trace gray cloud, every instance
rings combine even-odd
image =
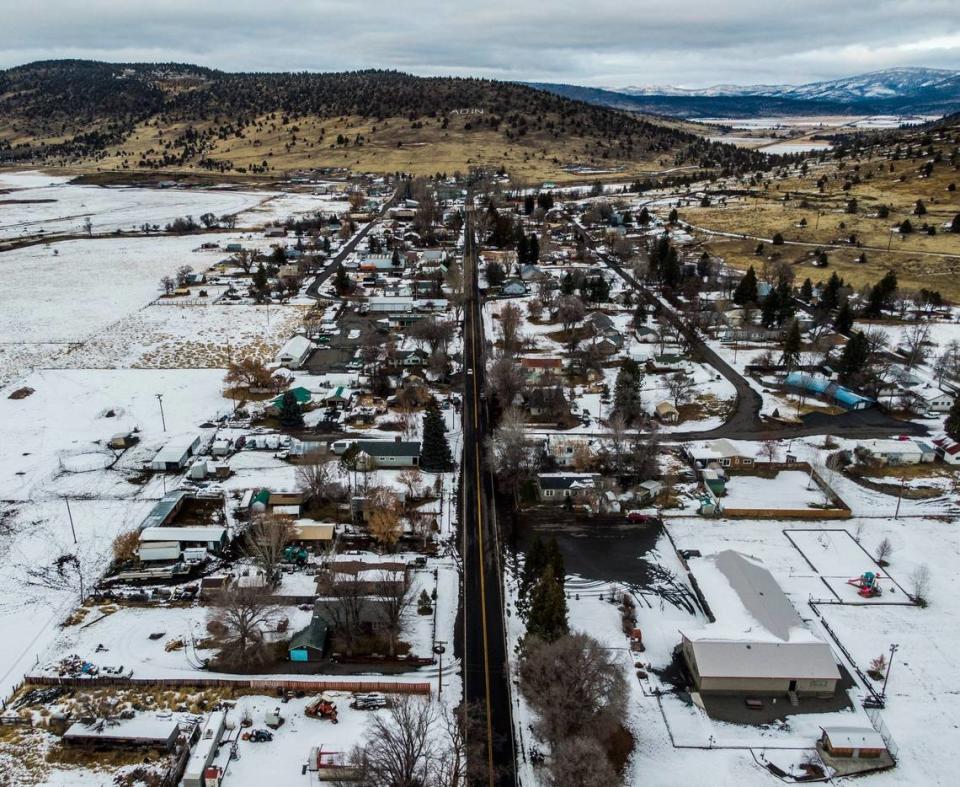
[[[812,0],[792,6],[769,0],[671,0],[610,0],[531,2],[488,0],[479,7],[464,3],[320,0],[235,0],[231,3],[177,0],[154,3],[125,0],[34,0],[4,10],[0,40],[0,66],[11,66],[38,59],[72,57],[124,61],[182,61],[230,70],[343,70],[374,67],[399,69],[423,75],[446,74],[601,85],[660,84],[703,86],[723,82],[799,83],[899,65],[923,65],[960,68],[960,20],[955,0]]]

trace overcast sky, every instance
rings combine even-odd
[[[168,0],[157,2],[130,0],[6,0],[0,25],[0,66],[12,66],[43,58],[87,58],[114,61],[179,61],[228,70],[348,70],[360,68],[391,68],[422,75],[460,75],[605,86],[665,84],[700,87],[721,83],[796,83],[840,77],[893,66],[918,65],[960,69],[960,8],[957,0],[814,0],[788,5],[779,0],[486,0],[480,2],[403,0]]]

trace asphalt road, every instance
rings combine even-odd
[[[467,702],[480,709],[482,718],[477,721],[484,737],[483,746],[468,742],[475,757],[481,750],[487,762],[485,777],[474,782],[500,787],[516,784],[514,743],[502,593],[501,556],[494,509],[491,479],[483,464],[483,448],[488,426],[485,402],[481,397],[485,367],[483,325],[477,275],[477,258],[473,227],[472,205],[468,203],[465,231],[464,264],[466,299],[464,311],[464,382],[462,490],[463,639],[461,656]]]
[[[375,217],[345,244],[339,249],[337,253],[322,272],[316,276],[304,293],[309,297],[320,299],[319,289],[337,270],[342,262],[366,236],[373,227],[381,221],[386,212],[396,199],[399,192],[395,191],[393,195],[384,203],[376,217]]]

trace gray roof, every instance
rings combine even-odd
[[[311,648],[321,653],[324,651],[330,627],[326,620],[319,614],[315,612],[308,626],[292,635],[288,648],[288,652],[302,647]]]
[[[808,679],[840,679],[840,673],[828,644],[821,642],[780,643],[708,639],[690,640],[698,672],[702,678],[773,678],[793,680]]]
[[[168,493],[159,501],[155,505],[144,519],[140,525],[140,530],[152,527],[158,527],[164,524],[179,504],[181,499],[187,495],[186,490],[177,490]]]
[[[804,627],[802,621],[791,603],[768,570],[746,559],[743,555],[731,550],[725,550],[714,557],[715,564],[739,596],[742,603],[753,618],[772,634],[784,641],[790,640],[790,629],[794,627]]]
[[[420,441],[366,440],[361,440],[357,442],[358,447],[362,452],[374,457],[379,456],[391,456],[414,457],[420,455]]]

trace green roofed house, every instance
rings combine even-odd
[[[311,402],[312,398],[311,391],[301,386],[290,389],[279,396],[272,400],[272,405],[277,408],[281,408],[284,397],[287,393],[292,393],[298,404],[302,406]]]
[[[291,661],[297,662],[318,661],[323,659],[329,632],[329,624],[315,611],[309,625],[292,636],[288,648],[288,654]]]

